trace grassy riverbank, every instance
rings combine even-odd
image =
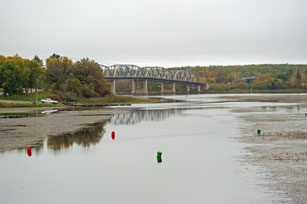
[[[139,98],[127,96],[120,96],[108,95],[104,97],[92,98],[87,99],[83,99],[78,103],[81,104],[122,104],[139,103],[157,103],[162,101],[159,99],[153,99]]]
[[[35,92],[31,93],[27,94],[29,95],[17,95],[9,96],[5,97],[4,95],[0,95],[0,100],[18,101],[35,102],[36,98],[36,93]],[[37,93],[37,101],[39,101],[44,98],[48,97],[51,93],[50,91],[41,91]]]
[[[36,104],[28,103],[16,103],[12,102],[8,103],[4,102],[0,102],[0,108],[16,108],[31,107],[54,107],[57,105],[50,104],[46,104],[40,103]]]
[[[0,94],[0,108],[5,108],[28,107],[55,107],[63,104],[59,103],[58,105],[48,104],[44,104],[39,101],[42,99],[54,95],[51,91],[41,91],[37,93],[37,103],[35,103],[36,99],[36,93],[30,93],[27,95],[20,95],[10,96],[6,97]],[[107,95],[103,97],[79,98],[75,104],[80,105],[95,104],[99,105],[100,104],[123,104],[146,103],[156,103],[163,102],[163,100],[158,98],[139,98],[127,96]],[[221,90],[217,90],[209,89],[204,92],[204,94],[222,94],[229,93],[233,94],[244,93],[307,93],[307,89],[289,89],[267,90],[251,90],[243,89]]]
[[[0,108],[5,108],[28,107],[50,107],[57,106],[59,105],[45,104],[41,103],[40,100],[44,98],[46,98],[52,95],[53,95],[51,91],[42,91],[37,93],[37,102],[39,103],[35,103],[36,99],[36,93],[30,93],[27,95],[22,95],[10,96],[6,97],[2,95],[0,95]],[[77,104],[83,105],[90,104],[121,104],[142,103],[157,103],[162,101],[159,99],[149,99],[124,96],[107,95],[104,97],[82,98],[78,99],[78,101],[74,103]]]

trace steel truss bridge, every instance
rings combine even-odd
[[[111,90],[113,94],[116,94],[116,80],[132,80],[132,87],[131,94],[137,94],[136,85],[136,81],[143,81],[143,89],[138,93],[147,94],[148,92],[147,85],[147,81],[161,82],[161,93],[169,92],[176,93],[176,84],[182,84],[187,86],[187,92],[190,92],[190,86],[196,86],[199,93],[202,87],[209,88],[209,84],[198,82],[196,75],[190,72],[183,70],[172,70],[161,67],[140,67],[135,65],[125,64],[118,65],[114,65],[110,66],[100,65],[103,71],[106,80],[111,80]],[[172,85],[172,89],[170,91],[166,91],[164,88],[165,83],[168,83]]]

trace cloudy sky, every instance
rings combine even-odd
[[[307,64],[307,0],[301,0],[0,0],[0,54],[7,56],[17,54],[27,58],[32,58],[36,54],[43,58],[50,56],[53,52],[77,60],[83,57],[88,57],[106,65],[118,63],[131,63],[142,66],[150,65],[169,66],[200,65],[251,64],[266,63],[286,63]]]

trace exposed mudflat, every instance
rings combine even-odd
[[[86,127],[91,124],[99,122],[103,122],[111,119],[112,115],[114,114],[123,112],[123,110],[111,109],[92,109],[94,110],[71,111],[61,111],[41,117],[30,117],[12,118],[0,119],[0,153],[8,150],[12,150],[20,148],[24,148],[29,145],[34,145],[41,142],[48,136],[55,136],[78,131]],[[25,112],[46,110],[46,108],[18,108],[14,109],[10,108],[11,109],[1,109],[1,113],[20,113]],[[34,115],[38,112],[33,112]]]
[[[306,104],[307,100],[306,96],[278,96],[261,97],[260,100],[270,100],[274,99],[274,102],[287,102],[298,103],[297,105],[280,107],[276,106],[266,107],[244,108],[237,108],[232,111],[238,113],[241,119],[245,121],[246,125],[241,128],[242,134],[238,140],[248,145],[246,146],[247,153],[243,157],[243,161],[258,167],[257,169],[261,175],[265,175],[266,182],[259,185],[264,185],[279,195],[277,203],[307,203],[307,117],[305,117],[305,111],[307,114]],[[251,97],[242,97],[246,100],[257,100],[257,96]],[[257,135],[257,129],[262,129],[261,135]]]

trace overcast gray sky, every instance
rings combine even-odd
[[[131,63],[142,66],[149,65],[171,66],[202,65],[277,63],[286,63],[307,64],[307,0],[302,0],[0,0],[0,54],[7,56],[17,54],[27,58],[32,58],[36,54],[43,58],[50,56],[54,52],[77,60],[83,57],[88,57],[103,64],[124,63]]]

